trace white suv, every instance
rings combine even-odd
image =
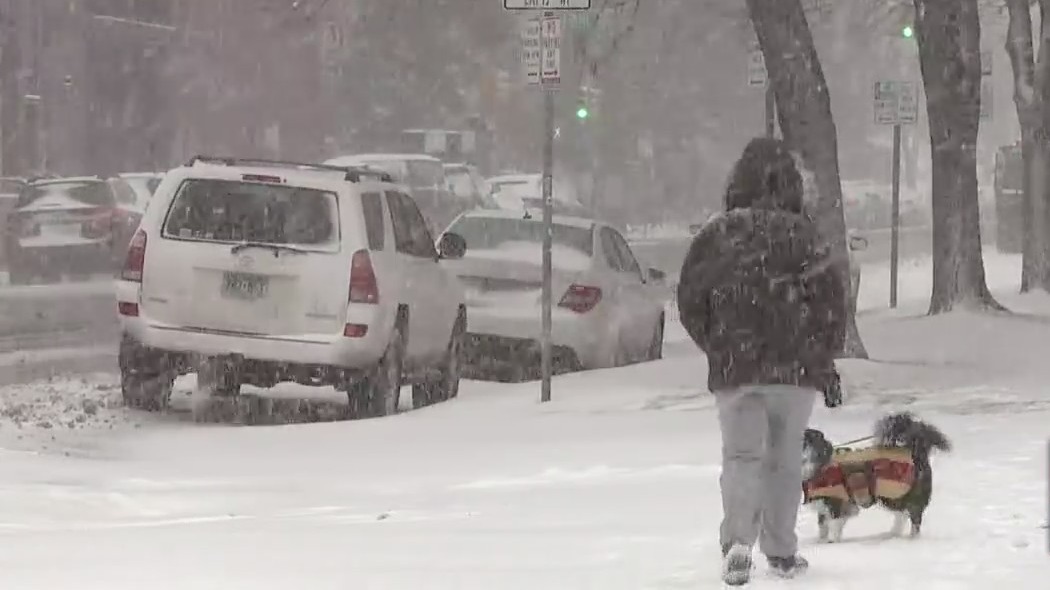
[[[122,334],[119,356],[124,399],[131,405],[155,410],[166,407],[175,376],[196,371],[200,390],[216,395],[237,395],[242,384],[268,388],[285,381],[346,390],[352,418],[396,413],[402,384],[412,384],[414,408],[456,397],[466,322],[465,294],[455,277],[444,270],[423,217],[405,188],[392,183],[388,174],[373,169],[199,156],[165,175],[131,242],[116,288]],[[462,257],[464,246],[448,255]]]

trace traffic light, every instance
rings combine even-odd
[[[901,27],[901,36],[904,38],[909,39],[914,36],[914,30],[911,24],[907,24]]]
[[[576,115],[579,120],[584,120],[588,118],[590,113],[588,106],[585,104],[581,103],[578,107],[576,111]]]

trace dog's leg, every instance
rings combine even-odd
[[[843,531],[847,518],[844,516],[839,518],[830,518],[828,524],[829,533],[828,542],[831,543],[836,543],[841,542],[843,535]]]
[[[911,510],[909,513],[911,524],[910,537],[915,538],[920,536],[923,517],[923,510]]]
[[[892,536],[897,537],[902,536],[904,532],[904,527],[909,514],[903,511],[893,511],[894,521],[890,533]]]

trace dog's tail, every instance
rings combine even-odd
[[[876,423],[874,432],[873,443],[877,446],[893,446],[910,448],[916,455],[928,456],[931,450],[938,450],[944,452],[951,452],[952,444],[946,435],[935,426],[918,418],[910,412],[902,412],[885,416]]]

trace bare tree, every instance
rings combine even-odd
[[[1050,210],[1050,188],[1046,167],[1050,162],[1050,126],[1047,119],[1050,114],[1050,42],[1050,1],[1038,0],[1040,37],[1038,57],[1034,49],[1031,9],[1036,0],[1006,0],[1005,6],[1009,15],[1009,23],[1006,50],[1010,57],[1014,78],[1014,100],[1021,131],[1021,147],[1024,164],[1023,195],[1024,203],[1021,293],[1036,288],[1050,291]]]
[[[1012,66],[1014,81],[1013,97],[1021,132],[1021,147],[1024,164],[1023,195],[1024,202],[1021,292],[1026,292],[1034,286],[1043,286],[1046,276],[1046,259],[1044,253],[1045,229],[1044,195],[1033,192],[1034,186],[1046,186],[1042,167],[1033,167],[1034,162],[1045,161],[1047,145],[1041,123],[1042,88],[1036,84],[1036,70],[1046,70],[1046,51],[1040,51],[1039,62],[1036,61],[1033,45],[1033,31],[1030,0],[1006,0],[1009,22],[1005,47]],[[1041,14],[1040,30],[1045,30],[1048,26]],[[1032,174],[1039,174],[1040,178],[1034,179]]]
[[[848,257],[838,158],[837,133],[831,110],[830,96],[803,7],[799,0],[746,0],[750,15],[765,60],[776,97],[779,123],[785,140],[801,153],[804,166],[814,174],[818,195],[817,215],[819,224],[834,253],[834,263],[840,267],[843,280],[848,282]],[[868,358],[856,325],[854,309],[850,309],[845,357]],[[844,292],[850,292],[847,284]]]
[[[979,128],[981,70],[980,59],[980,27],[977,0],[914,0],[916,12],[916,29],[923,80],[926,93],[932,157],[933,283],[929,313],[934,314],[950,311],[958,306],[1003,310],[987,288],[981,246],[977,176],[976,148]]]

